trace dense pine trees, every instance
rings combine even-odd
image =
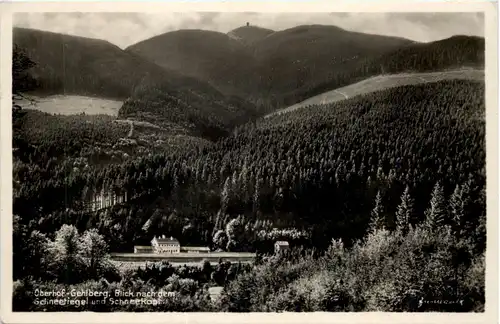
[[[180,150],[129,159],[106,166],[89,166],[84,172],[62,162],[55,161],[28,169],[29,161],[15,165],[14,177],[20,187],[15,192],[14,210],[26,224],[35,219],[44,230],[70,222],[82,230],[96,226],[109,239],[111,250],[128,251],[135,244],[148,241],[152,235],[168,232],[180,239],[182,244],[207,244],[219,249],[272,251],[272,241],[278,239],[295,240],[296,244],[325,248],[330,237],[342,238],[348,246],[364,235],[377,214],[377,228],[394,229],[400,227],[405,232],[413,225],[424,220],[433,228],[451,224],[453,218],[461,219],[467,229],[463,234],[474,232],[486,208],[483,195],[485,150],[484,145],[484,87],[480,83],[464,81],[443,81],[435,83],[390,89],[326,106],[318,106],[248,124],[235,129],[232,135],[212,145],[194,150]],[[124,202],[100,211],[86,212],[81,209],[92,196],[102,190],[128,199]],[[65,198],[57,202],[49,198],[55,195]],[[449,202],[453,202],[453,212],[446,209]]]

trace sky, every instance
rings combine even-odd
[[[313,24],[334,25],[348,30],[368,33],[403,37],[418,41],[427,42],[447,38],[454,35],[471,35],[484,36],[484,15],[480,13],[335,13],[264,13],[204,12],[188,12],[176,13],[172,12],[150,13],[36,13],[15,13],[13,26],[31,28],[79,36],[103,39],[123,48],[154,36],[167,32],[182,29],[201,29],[217,31],[226,33],[233,29],[245,25],[247,21],[252,25],[271,29],[277,31],[301,25]]]

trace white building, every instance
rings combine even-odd
[[[289,248],[289,243],[286,241],[276,241],[274,246],[275,248],[275,253],[280,253],[281,251],[288,250]]]
[[[151,242],[152,248],[155,253],[179,253],[180,251],[180,242],[176,239],[172,237],[167,238],[163,235],[162,237],[158,237],[157,239],[156,235]]]
[[[167,238],[164,234],[160,237],[154,237],[151,241],[151,246],[134,246],[134,253],[139,254],[154,253],[161,254],[188,253],[192,254],[194,253],[198,254],[201,253],[210,253],[210,248],[206,247],[188,246],[181,247],[180,242],[176,239],[172,237]]]

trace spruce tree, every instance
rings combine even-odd
[[[255,189],[253,197],[253,211],[254,215],[258,215],[257,214],[260,210],[260,197],[261,183],[261,179],[257,177],[256,182]]]
[[[461,185],[457,185],[452,195],[451,195],[449,204],[450,210],[450,216],[452,221],[454,233],[459,237],[463,234],[466,228],[466,216],[467,210],[470,204],[470,188],[468,183]]]
[[[221,208],[222,214],[225,214],[229,205],[230,196],[231,192],[231,182],[230,177],[227,177],[224,184],[223,189],[221,196]]]
[[[373,209],[371,212],[371,219],[369,232],[373,232],[380,229],[384,229],[385,225],[385,219],[382,200],[382,196],[380,190],[377,193],[375,200],[375,204]]]
[[[429,230],[433,231],[437,230],[440,226],[445,225],[447,220],[447,210],[444,195],[443,189],[439,182],[437,182],[432,193],[430,204],[428,208],[425,212],[425,225]]]
[[[413,211],[413,200],[410,195],[409,191],[409,187],[407,186],[404,191],[401,197],[401,202],[397,208],[396,215],[396,228],[404,233],[408,231],[412,217]]]
[[[456,235],[459,236],[461,235],[461,229],[463,225],[464,214],[463,193],[461,186],[457,185],[453,193],[450,198],[449,204],[451,217],[453,222],[453,229]]]

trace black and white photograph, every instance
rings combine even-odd
[[[12,312],[100,312],[263,313],[356,312],[485,313],[487,218],[498,216],[487,214],[486,125],[486,55],[485,12],[308,12],[226,11],[90,12],[17,12],[12,14],[12,213],[6,216],[12,224]]]

